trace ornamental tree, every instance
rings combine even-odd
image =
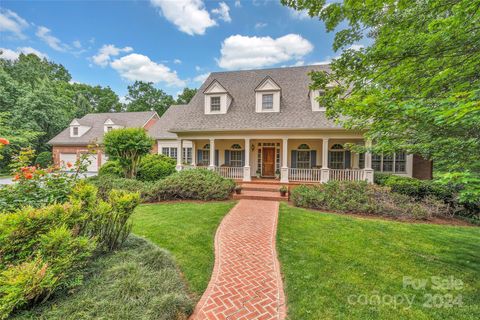
[[[325,90],[325,94],[320,100],[327,108],[327,115],[335,119],[346,128],[363,130],[374,142],[373,152],[384,153],[401,150],[422,155],[433,160],[438,171],[462,173],[472,181],[480,177],[480,6],[479,0],[409,0],[347,1],[328,3],[324,0],[282,0],[282,3],[298,10],[306,10],[310,15],[324,21],[328,32],[335,32],[334,49],[341,54],[331,62],[331,72],[312,72],[312,88]],[[480,185],[469,182],[470,186]],[[480,188],[477,194],[480,198]]]
[[[127,128],[123,129],[119,129],[113,130],[104,135],[104,141],[105,151],[111,160],[117,160],[120,164],[124,172],[126,178],[135,178],[138,166],[142,157],[150,153],[154,141],[147,134],[143,128]]]

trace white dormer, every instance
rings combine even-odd
[[[277,83],[270,77],[266,77],[257,87],[255,90],[256,99],[256,112],[280,112],[280,107],[281,89]]]
[[[110,119],[107,119],[104,123],[104,132],[106,133],[114,129],[124,128],[123,127],[123,126],[116,124]]]
[[[317,98],[324,95],[325,91],[323,90],[316,89],[314,90],[310,90],[310,94],[309,92],[312,107],[312,111],[326,111],[326,109],[323,105],[321,106],[319,100],[318,102]]]
[[[89,126],[81,125],[76,118],[70,124],[70,137],[80,137],[87,132],[90,128]]]
[[[232,100],[226,89],[215,79],[204,91],[205,103],[205,114],[223,114],[227,113],[227,112]]]

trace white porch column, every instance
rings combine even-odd
[[[245,145],[244,149],[245,151],[245,159],[243,175],[243,181],[251,181],[251,177],[250,158],[250,140],[249,138],[245,138]]]
[[[365,168],[364,170],[365,180],[370,183],[373,183],[374,177],[374,171],[372,168],[372,155],[370,151],[367,151],[365,154]],[[371,140],[367,140],[365,144],[367,148],[371,148],[372,144]]]
[[[329,144],[329,140],[328,138],[324,138],[322,142],[322,158],[321,179],[321,183],[325,183],[329,181],[330,177],[330,171],[328,167],[328,160]]]
[[[288,173],[288,146],[288,138],[283,138],[282,141],[282,158],[281,162],[282,164],[281,169],[281,173],[280,182],[283,183],[287,183],[289,182]]]
[[[215,170],[215,139],[210,139],[209,144],[210,142],[210,152],[209,161],[210,161],[209,165],[209,169],[211,170]]]
[[[183,144],[183,140],[179,139],[178,141],[177,139],[177,160],[176,169],[177,171],[181,171],[182,169],[182,164]]]
[[[192,167],[195,167],[196,165],[197,156],[196,151],[196,142],[194,141],[192,141],[192,164],[191,162]]]

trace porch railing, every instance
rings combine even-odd
[[[363,169],[329,169],[330,173],[329,178],[330,180],[343,181],[358,181],[365,180],[365,176],[364,171]]]
[[[229,167],[225,166],[223,167],[216,167],[215,170],[218,173],[222,176],[227,178],[236,179],[243,179],[244,168],[242,167]]]
[[[320,182],[321,180],[321,169],[315,169],[293,168],[289,168],[289,181],[310,182]]]

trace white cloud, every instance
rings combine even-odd
[[[289,7],[290,16],[295,19],[302,20],[306,19],[311,18],[309,15],[307,10],[297,10],[290,8]]]
[[[255,24],[255,28],[258,29],[266,27],[268,25],[267,23],[259,22]]]
[[[229,14],[229,10],[230,10],[229,6],[224,2],[220,2],[218,8],[211,10],[212,14],[218,15],[220,19],[226,22],[231,22],[232,20]]]
[[[78,49],[82,48],[81,42],[78,40],[74,40],[76,41],[72,41],[74,42],[72,43],[74,47]]]
[[[302,60],[298,60],[295,64],[292,65],[294,66],[302,66],[306,63]]]
[[[364,45],[358,44],[355,44],[351,45],[351,46],[347,48],[347,50],[350,49],[355,51],[359,51],[360,49],[364,48]]]
[[[68,45],[64,44],[57,38],[52,35],[51,34],[51,30],[44,26],[39,26],[37,29],[36,35],[43,41],[49,45],[52,49],[63,52],[71,48]]]
[[[139,80],[156,83],[163,82],[170,86],[175,86],[180,87],[185,86],[185,81],[179,79],[177,73],[166,66],[162,64],[159,64],[149,59],[149,57],[139,54],[133,53],[113,61],[110,65],[124,78],[131,81]]]
[[[178,27],[179,30],[193,36],[196,34],[203,35],[206,29],[216,25],[216,22],[211,18],[209,13],[206,9],[202,0],[150,0],[151,4],[156,7],[160,8],[163,15],[166,19]]]
[[[104,67],[108,65],[111,59],[111,57],[116,56],[123,52],[124,53],[132,52],[133,48],[128,46],[123,48],[119,48],[114,45],[110,44],[108,45],[103,45],[99,50],[97,54],[92,57],[93,62],[98,65]]]
[[[207,73],[201,74],[197,76],[193,79],[195,82],[199,82],[202,83],[207,79],[210,74],[208,71]]]
[[[0,56],[0,58],[8,60],[16,60],[19,56],[21,53],[26,54],[34,54],[41,58],[47,58],[49,57],[45,54],[31,47],[20,47],[15,51],[10,49],[4,48],[0,48],[0,51],[2,51],[2,53]]]
[[[238,8],[241,7],[242,7],[241,2],[240,0],[236,0],[234,4],[234,6]]]
[[[286,62],[293,59],[299,59],[309,53],[313,50],[313,45],[307,40],[297,34],[290,34],[274,39],[270,37],[252,37],[237,35],[226,38],[222,44],[221,53],[221,57],[217,62],[220,67],[226,69],[238,69],[257,68],[274,65],[279,63]]]
[[[0,8],[0,32],[8,32],[12,33],[19,38],[23,39],[27,37],[21,32],[30,24],[27,21],[11,10]]]
[[[174,59],[173,63],[174,61],[174,64],[180,64],[183,62],[179,59]]]

